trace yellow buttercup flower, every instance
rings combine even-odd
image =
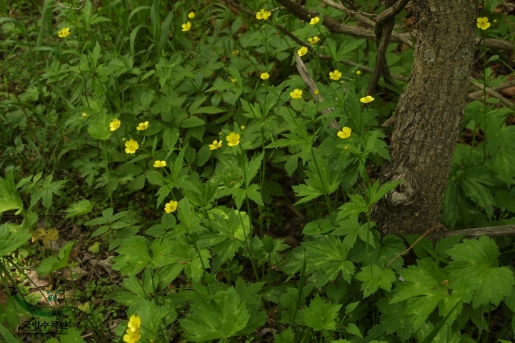
[[[196,13],[192,11],[192,13],[191,11],[188,15],[188,18],[193,19],[194,19],[196,14],[194,14]]]
[[[299,56],[303,56],[308,52],[308,48],[304,46],[302,47],[298,50],[298,54]]]
[[[240,135],[236,133],[232,132],[226,137],[227,142],[228,140],[228,145],[232,147],[238,145],[240,142]]]
[[[317,44],[319,42],[320,38],[317,36],[315,36],[311,38],[308,38],[308,42],[311,44]]]
[[[315,25],[319,22],[320,18],[318,16],[313,18],[310,20],[310,25]]]
[[[360,97],[360,102],[365,103],[365,104],[374,101],[374,98],[373,97],[369,95],[370,96],[368,96],[361,98]]]
[[[70,28],[65,28],[61,29],[58,33],[58,36],[61,38],[66,38],[70,33]]]
[[[182,24],[182,31],[184,31],[185,32],[190,30],[192,25],[191,22],[187,21],[189,22]]]
[[[296,99],[300,99],[302,96],[302,90],[296,89],[294,91],[290,92],[290,94],[291,98]]]
[[[314,95],[318,95],[320,92],[317,88],[314,92]]]
[[[239,55],[239,50],[234,49],[233,51],[232,49],[232,54],[236,56]]]
[[[352,129],[348,127],[343,127],[342,130],[337,133],[337,134],[340,138],[345,139],[351,136]]]
[[[129,154],[134,154],[139,147],[139,144],[135,141],[133,139],[129,139],[131,140],[125,142],[125,148],[126,146],[125,152]]]
[[[86,117],[89,115],[86,113],[82,113],[82,117]]]
[[[157,160],[156,160],[153,165],[153,167],[158,168],[162,168],[166,166],[167,165],[166,161],[162,160],[163,161]]]
[[[120,127],[121,123],[121,121],[120,120],[115,118],[116,119],[113,119],[109,125],[110,127],[110,131],[115,131]]]
[[[271,14],[271,12],[270,11],[266,11],[263,9],[260,10],[260,11],[256,13],[256,18],[259,20],[267,20]]]
[[[340,79],[342,75],[340,71],[336,70],[333,71],[335,72],[331,72],[329,73],[330,79],[331,79],[336,81]]]
[[[481,29],[481,30],[485,30],[489,28],[491,24],[488,22],[488,18],[486,17],[478,17],[477,20],[477,27]]]
[[[126,330],[126,334],[123,337],[123,341],[127,343],[135,343],[139,341],[141,337],[140,330],[141,324],[141,320],[140,316],[132,315],[129,320],[128,325],[128,329]]]
[[[210,150],[215,150],[221,148],[223,142],[220,140],[221,141],[214,140],[212,145],[211,143],[209,146]]]
[[[140,316],[135,315],[131,315],[131,316],[128,323],[128,328],[132,331],[130,332],[134,332],[137,330],[141,327],[141,320]]]
[[[177,210],[178,202],[173,200],[165,204],[165,212],[168,213],[172,213],[176,211]]]
[[[233,78],[229,79],[232,80],[230,81],[234,83],[238,80],[234,78]]]
[[[149,126],[149,122],[147,121],[143,122],[142,122],[138,124],[137,130],[142,131],[147,130]]]
[[[266,72],[262,73],[261,73],[260,77],[262,80],[266,80],[269,79],[269,74]]]

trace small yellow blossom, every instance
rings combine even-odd
[[[486,17],[478,17],[477,20],[477,27],[483,30],[485,30],[489,28],[491,24],[488,22],[488,18]]]
[[[242,131],[245,130],[246,127],[243,125],[241,125],[240,128]]]
[[[66,38],[70,33],[70,28],[65,28],[61,29],[58,33],[58,36],[61,38]]]
[[[374,99],[372,96],[368,95],[368,96],[361,98],[360,97],[360,102],[365,103],[363,104],[369,103],[375,100]]]
[[[259,20],[267,20],[271,14],[271,12],[270,11],[266,11],[263,9],[260,10],[260,11],[256,13],[256,18]]]
[[[194,19],[196,14],[194,14],[196,13],[192,11],[192,13],[191,11],[188,15],[188,18],[193,19]]]
[[[211,143],[209,146],[210,150],[215,150],[221,148],[223,142],[220,140],[221,141],[214,140],[212,145]]]
[[[320,38],[317,36],[315,36],[311,38],[308,38],[308,42],[311,44],[317,44],[319,42]]]
[[[310,20],[310,25],[315,25],[319,22],[320,18],[318,16],[313,18]]]
[[[357,70],[356,73],[356,75],[362,75],[362,72],[359,70]]]
[[[167,165],[166,161],[162,160],[163,161],[157,160],[156,160],[153,165],[153,167],[158,168],[162,168],[166,166]]]
[[[232,78],[230,78],[231,82],[235,83],[237,80],[238,79]]]
[[[134,343],[138,342],[141,338],[140,330],[138,330],[134,332],[129,331],[129,329],[128,329],[126,334],[124,334],[123,339],[124,342],[129,343]]]
[[[342,75],[341,72],[336,69],[336,70],[333,71],[335,72],[331,72],[329,73],[330,79],[331,79],[336,81],[340,79]]]
[[[240,135],[236,133],[232,132],[226,137],[227,142],[228,140],[228,145],[232,147],[238,145],[240,142]]]
[[[86,117],[89,115],[86,113],[82,113],[82,117]]]
[[[298,50],[298,54],[299,56],[303,56],[308,52],[308,48],[304,46],[302,47]]]
[[[190,21],[189,21],[186,23],[182,24],[182,31],[184,31],[185,32],[190,30],[192,25]]]
[[[337,133],[338,137],[343,138],[341,139],[345,139],[349,137],[350,137],[352,131],[351,128],[347,127],[343,127],[342,130]]]
[[[129,139],[131,140],[125,142],[125,148],[126,146],[125,152],[129,154],[134,154],[139,147],[139,144],[135,141],[133,139]]]
[[[232,52],[232,54],[236,56],[239,55],[239,50],[233,49]]]
[[[269,74],[266,72],[262,73],[261,73],[260,77],[262,80],[266,80],[269,79]]]
[[[147,121],[143,122],[142,122],[138,124],[137,130],[142,131],[147,130],[149,126],[149,122]]]
[[[129,328],[131,332],[135,332],[137,330],[141,327],[141,320],[140,316],[135,315],[131,315],[131,316],[128,323],[128,328]]]
[[[296,99],[300,99],[302,96],[302,90],[296,89],[294,91],[290,92],[290,94],[291,98]]]
[[[178,202],[173,200],[165,204],[165,212],[168,213],[172,213],[176,211],[177,210]]]
[[[109,125],[110,127],[110,131],[115,131],[120,127],[121,123],[121,121],[120,120],[115,118],[116,119],[113,119]]]
[[[320,92],[317,88],[314,92],[314,95],[318,95]]]

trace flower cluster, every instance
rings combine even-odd
[[[127,343],[135,343],[139,341],[141,337],[140,331],[141,323],[141,319],[140,317],[135,315],[131,315],[131,316],[128,323],[128,328],[125,335],[123,337],[123,341]]]

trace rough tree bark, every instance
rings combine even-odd
[[[390,149],[392,161],[382,167],[380,179],[381,183],[402,179],[406,181],[373,207],[372,217],[383,234],[422,234],[440,223],[441,206],[449,174],[463,112],[465,106],[471,65],[473,61],[476,13],[476,2],[472,0],[413,0],[416,25],[418,31],[411,77],[405,93],[401,95],[397,107],[397,115],[391,141]],[[442,233],[434,231],[429,237],[436,241]]]

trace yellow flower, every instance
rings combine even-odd
[[[172,213],[176,211],[177,210],[178,202],[173,200],[165,204],[165,212],[168,213]]]
[[[362,72],[359,70],[357,70],[356,73],[358,75],[362,75]]]
[[[123,339],[124,342],[129,343],[135,343],[139,341],[141,337],[140,331],[139,329],[134,332],[129,331],[129,329],[128,329],[126,334],[124,334]]]
[[[141,327],[141,317],[136,315],[131,315],[131,316],[128,323],[128,327],[131,332],[135,332],[137,330]]]
[[[125,146],[126,146],[125,152],[129,154],[134,154],[139,147],[138,143],[132,139],[129,139],[131,140],[125,142]]]
[[[115,118],[116,119],[113,119],[109,125],[110,127],[110,131],[115,131],[120,127],[121,123],[121,121],[120,120]]]
[[[153,167],[158,168],[162,168],[166,166],[167,165],[166,161],[162,160],[164,161],[156,160],[153,165]]]
[[[259,20],[267,20],[271,14],[271,12],[270,11],[266,11],[263,9],[260,10],[260,11],[256,13],[256,18]]]
[[[234,78],[229,79],[231,80],[231,82],[235,83],[237,80]]]
[[[310,25],[315,25],[319,22],[320,18],[318,16],[313,18],[310,20]]]
[[[314,92],[314,95],[318,95],[320,92],[317,88]]]
[[[86,117],[89,115],[86,113],[82,113],[82,117]]]
[[[70,33],[70,28],[65,28],[61,29],[58,33],[58,36],[61,38],[66,38]]]
[[[311,44],[317,44],[319,42],[320,38],[317,36],[315,36],[311,38],[308,38],[308,42]]]
[[[491,24],[488,22],[488,18],[486,17],[478,17],[477,20],[477,27],[483,30],[485,30],[489,28]]]
[[[240,128],[241,130],[245,130],[246,127],[243,125],[241,125]]]
[[[190,30],[191,28],[191,22],[187,21],[189,22],[182,24],[182,31],[184,31],[185,32]]]
[[[299,56],[303,56],[308,52],[308,48],[304,46],[302,47],[298,50],[298,54]]]
[[[296,89],[294,91],[290,92],[290,94],[291,98],[296,99],[300,99],[302,96],[302,90]]]
[[[329,73],[330,79],[331,79],[336,81],[340,79],[342,75],[341,72],[336,69],[336,70],[333,71],[335,72],[331,72]]]
[[[227,142],[228,140],[228,145],[232,147],[238,145],[240,142],[240,135],[236,133],[232,132],[226,137]]]
[[[351,128],[347,127],[343,127],[342,130],[337,133],[337,134],[340,138],[345,139],[349,137],[350,137],[352,131]]]
[[[149,126],[149,122],[147,121],[143,122],[142,122],[138,124],[137,130],[142,131],[147,130]]]
[[[236,56],[239,55],[239,50],[234,49],[233,51],[232,49],[232,54]]]
[[[196,14],[194,14],[196,13],[192,11],[192,13],[191,11],[188,15],[188,18],[193,19],[194,19]]]
[[[212,145],[211,143],[209,146],[210,150],[215,150],[221,148],[223,142],[220,140],[221,141],[214,140]]]
[[[361,98],[360,97],[360,102],[365,103],[365,104],[374,101],[374,98],[373,97],[369,95],[370,96],[368,96]]]
[[[261,73],[260,77],[262,80],[266,80],[269,79],[269,74],[266,72],[262,73]]]

